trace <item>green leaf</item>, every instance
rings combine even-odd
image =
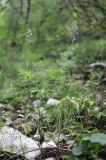
[[[87,148],[87,144],[85,143],[83,143],[78,146],[74,146],[72,150],[73,155],[77,156],[81,155],[85,152]]]
[[[92,135],[88,137],[84,137],[83,140],[92,142],[93,143],[100,143],[102,145],[106,145],[106,134],[100,133],[95,133],[97,134],[92,134]]]

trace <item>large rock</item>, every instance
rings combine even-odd
[[[17,154],[18,155],[24,155],[28,160],[32,160],[41,154],[41,150],[40,150],[38,141],[34,141],[33,139],[29,138],[26,136],[22,134],[18,131],[10,127],[6,127],[8,126],[4,127],[0,130],[0,146],[2,150],[3,151]],[[57,146],[52,142],[47,142],[49,143],[44,142],[42,145],[42,149],[47,148],[54,148]]]

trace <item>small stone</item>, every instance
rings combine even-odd
[[[52,98],[49,98],[47,102],[47,105],[56,106],[60,103],[60,101],[56,99]]]
[[[20,113],[21,113],[21,110],[18,110],[15,112]]]
[[[40,104],[41,103],[39,99],[34,101],[33,101],[32,105],[35,107],[38,107]]]
[[[73,145],[75,141],[73,140],[69,140],[68,139],[67,144],[71,146]]]
[[[19,113],[18,118],[24,118],[24,115],[20,114]]]
[[[45,114],[47,113],[45,109],[43,108],[45,107],[41,107],[39,108],[40,112],[40,113]]]

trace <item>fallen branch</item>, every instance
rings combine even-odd
[[[98,62],[97,63],[93,63],[88,66],[91,68],[99,68],[106,69],[106,63]]]

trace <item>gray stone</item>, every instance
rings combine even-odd
[[[56,106],[60,103],[60,101],[56,99],[52,98],[49,98],[47,102],[47,105]]]
[[[34,141],[34,140],[22,134],[18,131],[10,127],[4,126],[6,127],[3,127],[0,131],[0,144],[1,150],[6,152],[18,154],[16,155],[24,155],[26,159],[30,160],[34,160],[34,158],[35,158],[41,154],[41,150],[40,150],[38,141]],[[55,142],[47,142],[49,143],[44,142],[41,147],[43,148],[41,149],[48,148],[54,148],[57,146],[53,143]]]

